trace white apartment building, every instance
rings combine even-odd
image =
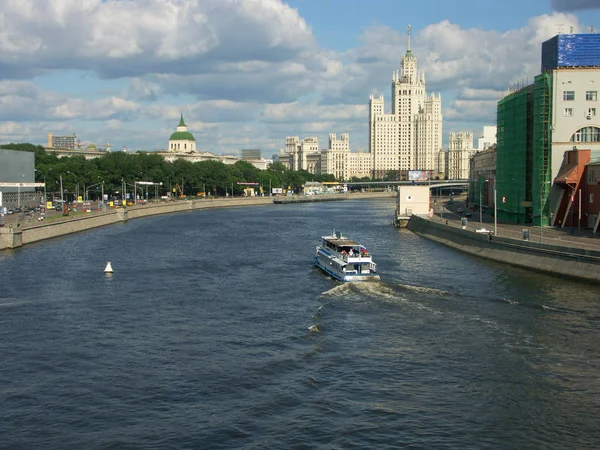
[[[348,180],[355,178],[369,177],[371,173],[371,156],[368,152],[360,151],[356,153],[350,150],[349,134],[341,134],[339,140],[334,132],[329,135],[329,144],[328,149],[321,151],[321,173],[332,174],[338,180]]]
[[[319,173],[320,169],[320,157],[319,146],[317,137],[306,137],[301,142],[297,135],[292,137],[286,137],[286,143],[285,150],[280,150],[279,159],[285,166],[292,170],[305,170],[311,173]]]
[[[408,26],[408,41],[407,50],[401,61],[401,72],[394,71],[392,75],[392,103],[391,114],[385,114],[383,95],[376,97],[371,94],[369,105],[369,150],[372,156],[373,177],[382,178],[390,171],[408,172],[410,170],[425,170],[437,173],[439,152],[442,147],[442,128],[441,95],[427,95],[424,72],[417,72],[417,58],[412,54],[410,44],[410,26]]]
[[[461,131],[457,132],[449,132],[448,159],[448,179],[455,180],[465,180],[469,179],[469,160],[475,152],[473,144],[473,133],[469,131]]]
[[[478,139],[478,144],[477,151],[484,151],[491,147],[497,143],[497,136],[496,138],[497,130],[497,126],[483,126],[483,133]]]
[[[328,149],[321,151],[321,172],[327,174],[332,174],[338,180],[348,180],[348,155],[350,151],[349,137],[348,133],[342,134],[339,140],[334,132],[329,135],[329,144]]]

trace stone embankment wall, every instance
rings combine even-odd
[[[53,238],[129,220],[142,217],[211,208],[268,205],[273,205],[271,198],[255,197],[257,198],[223,199],[187,201],[180,201],[169,203],[159,203],[136,207],[112,209],[103,213],[91,213],[87,215],[75,216],[66,220],[61,220],[22,227],[6,227],[0,228],[0,250],[19,247],[23,245],[47,239]]]
[[[586,249],[563,247],[528,241],[521,241],[506,238],[490,236],[438,223],[416,216],[412,216],[408,225],[408,229],[417,234],[426,238],[470,254],[492,260],[520,267],[553,274],[596,282],[600,282],[600,252]]]
[[[19,227],[6,227],[0,228],[0,250],[20,247],[26,244],[57,237],[142,217],[212,208],[274,205],[272,197],[244,197],[246,198],[207,199],[150,204],[122,209],[124,208],[112,209],[104,213],[96,212],[86,215],[77,215],[64,220],[60,219],[55,222],[42,222],[38,224]],[[355,193],[345,197],[348,199],[383,198],[394,197],[394,192],[374,192],[372,193]]]

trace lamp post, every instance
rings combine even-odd
[[[65,207],[64,206],[64,193],[63,188],[62,173],[60,176],[60,181],[61,199],[61,206]]]
[[[497,236],[497,193],[496,180],[494,177],[494,236]]]
[[[540,189],[540,243],[544,242],[543,241],[543,204],[544,206],[543,199],[543,191],[546,184],[550,184],[550,181],[545,181],[541,184]]]
[[[481,180],[479,184],[480,189],[479,196],[480,220],[480,227],[482,227],[482,196],[483,184],[489,182],[489,179],[483,179],[485,180]]]
[[[38,169],[35,169],[33,170],[42,174],[44,178],[44,205],[45,205],[47,201],[46,192],[46,175],[42,171]]]

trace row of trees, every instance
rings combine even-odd
[[[191,162],[183,160],[167,162],[159,155],[151,153],[140,153],[130,154],[119,152],[107,153],[104,157],[86,160],[83,155],[70,157],[59,158],[54,154],[46,152],[42,146],[21,143],[2,145],[6,149],[35,152],[36,181],[46,183],[49,198],[51,192],[60,192],[60,178],[62,177],[63,189],[72,192],[78,190],[80,195],[94,198],[98,197],[103,183],[104,193],[118,197],[124,183],[131,186],[136,181],[148,181],[161,184],[158,194],[163,195],[179,186],[185,195],[192,196],[206,189],[207,195],[223,196],[227,193],[238,196],[242,194],[245,186],[236,184],[240,182],[258,182],[267,195],[269,187],[291,188],[297,193],[306,181],[336,181],[333,175],[317,175],[304,171],[290,171],[282,164],[277,162],[270,165],[267,170],[259,170],[247,161],[239,161],[233,165],[226,165],[217,161]],[[153,195],[154,189],[150,187],[150,194]]]

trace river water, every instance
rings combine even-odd
[[[395,200],[383,199],[198,211],[140,219],[0,253],[0,448],[113,449],[415,448],[430,449],[598,448],[600,444],[600,288],[507,267],[477,259],[390,226]],[[312,266],[317,239],[335,228],[366,245],[377,261],[381,283],[339,284]],[[116,271],[110,277],[102,272],[107,259]]]

